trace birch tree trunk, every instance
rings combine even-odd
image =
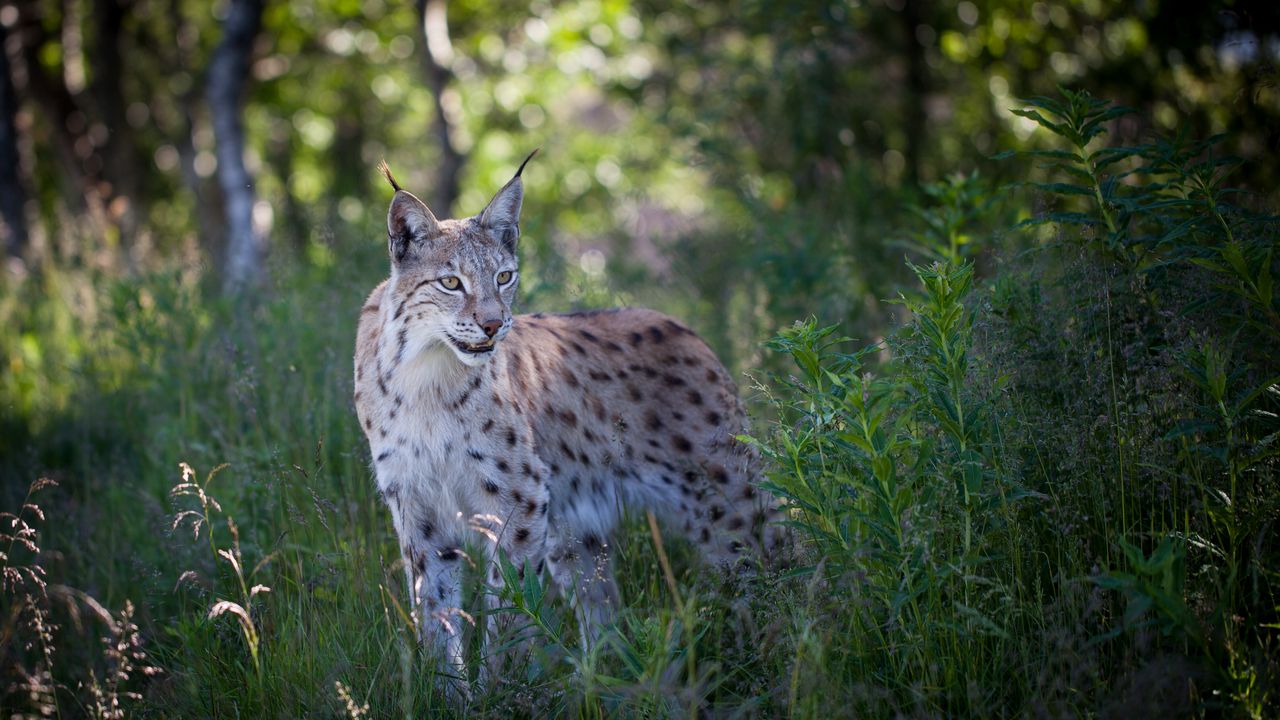
[[[244,162],[244,135],[240,104],[248,76],[254,40],[260,28],[264,6],[264,0],[231,0],[223,27],[223,36],[209,64],[207,91],[215,138],[218,181],[224,196],[227,239],[227,253],[224,268],[224,290],[233,293],[261,282],[265,253],[265,238],[260,237],[253,227],[254,186]]]

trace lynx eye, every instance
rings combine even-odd
[[[457,290],[461,285],[460,279],[455,276],[449,276],[442,278],[438,281],[443,288],[447,290]]]
[[[496,280],[499,285],[505,285],[509,283],[512,279],[513,275],[511,271],[502,271],[496,276]]]

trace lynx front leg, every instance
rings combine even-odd
[[[463,652],[463,627],[471,618],[461,607],[461,564],[464,558],[461,546],[462,530],[432,512],[384,492],[395,523],[404,563],[410,606],[419,641],[425,651],[439,663],[441,675],[447,676],[446,692],[451,695],[469,696],[470,692]]]
[[[459,563],[462,551],[456,548],[426,548],[418,547],[407,550],[406,562],[408,566],[409,593],[417,625],[419,640],[426,649],[442,660],[443,670],[454,676],[465,692],[467,675],[462,650],[463,625],[471,619],[461,608],[461,581]]]

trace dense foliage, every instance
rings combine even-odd
[[[0,680],[4,714],[121,717],[453,716],[412,636],[394,533],[376,494],[350,400],[355,309],[386,271],[380,158],[442,214],[474,212],[532,146],[543,149],[526,173],[522,305],[528,311],[643,303],[686,317],[739,375],[768,473],[762,484],[789,505],[799,562],[784,573],[729,579],[705,571],[689,547],[645,517],[633,518],[613,548],[625,606],[606,643],[583,648],[571,612],[536,577],[510,578],[505,606],[538,642],[466,709],[477,716],[1274,716],[1280,709],[1280,359],[1276,194],[1275,8],[1270,4],[1185,8],[1054,2],[664,3],[645,0],[448,4],[447,49],[425,60],[420,17],[411,3],[347,0],[266,5],[243,106],[247,160],[270,248],[265,286],[226,294],[215,141],[202,86],[228,2],[0,3],[0,24],[22,102],[15,117],[29,235],[0,278],[0,511]],[[456,198],[438,192],[447,153],[431,131],[437,99],[461,165]],[[48,103],[51,81],[73,104]]]
[[[810,321],[784,332],[770,345],[792,356],[801,373],[779,399],[783,421],[769,447],[776,466],[770,487],[796,507],[795,526],[811,537],[823,569],[863,604],[838,612],[855,627],[845,661],[868,669],[906,707],[916,687],[947,687],[929,711],[986,716],[1012,708],[1056,716],[1098,707],[1177,716],[1211,712],[1263,717],[1276,703],[1277,549],[1268,539],[1277,511],[1278,372],[1275,273],[1276,222],[1224,201],[1227,161],[1215,157],[1212,144],[1109,147],[1091,142],[1105,133],[1103,123],[1128,111],[1069,91],[1060,99],[1037,98],[1025,113],[1063,139],[1066,149],[1032,152],[1060,167],[1063,180],[1041,186],[1067,205],[1026,224],[1056,223],[1055,240],[1003,269],[980,291],[972,290],[973,267],[943,242],[935,250],[947,259],[914,270],[922,287],[903,298],[913,317],[886,345],[894,357],[872,374],[864,365],[869,352],[838,352],[848,342]],[[1107,169],[1125,160],[1138,161],[1123,172]],[[1120,175],[1138,176],[1142,181],[1120,186]],[[955,216],[945,205],[927,217]]]

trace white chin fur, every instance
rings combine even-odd
[[[412,356],[405,364],[400,374],[400,379],[410,388],[432,387],[445,388],[457,383],[457,375],[462,370],[462,366],[475,367],[458,356],[458,352],[443,342],[434,343]]]
[[[465,365],[469,367],[479,367],[485,365],[492,357],[497,347],[492,351],[484,353],[474,354],[464,352],[455,348],[451,347],[455,356]]]

